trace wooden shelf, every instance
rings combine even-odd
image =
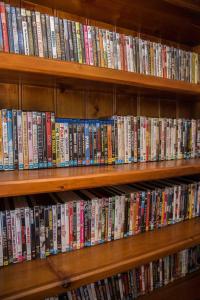
[[[35,170],[13,171],[0,172],[0,197],[21,195],[50,192],[57,192],[67,190],[97,187],[109,185],[120,184],[150,180],[162,179],[172,177],[196,174],[200,173],[200,159],[192,159],[188,160],[182,160],[158,162],[139,163],[123,165],[97,166],[66,168]]]
[[[200,217],[192,220],[187,221],[158,230],[153,232],[149,232],[132,237],[76,251],[49,257],[45,260],[37,260],[6,267],[0,269],[0,298],[5,300],[18,299],[43,299],[44,295],[49,296],[64,292],[68,289],[74,288],[110,276],[119,272],[126,271],[136,266],[143,264],[186,248],[200,243]]]
[[[195,272],[187,275],[187,276],[177,280],[164,287],[155,290],[151,293],[141,297],[140,299],[143,300],[173,300],[178,300],[176,299],[185,300],[195,300],[200,299],[200,290],[199,286],[200,278],[200,270]]]
[[[165,79],[153,76],[149,76],[130,72],[115,70],[107,68],[102,68],[75,63],[47,59],[28,56],[3,53],[0,53],[0,65],[1,77],[8,80],[14,76],[16,76],[24,81],[31,76],[36,76],[38,82],[50,84],[51,80],[56,79],[56,82],[67,83],[67,78],[75,78],[94,81],[112,83],[122,85],[126,85],[171,92],[183,94],[200,95],[200,85],[188,83],[182,81]]]
[[[121,165],[79,167],[71,168],[61,168],[37,170],[12,171],[0,172],[0,197],[7,196],[24,195],[29,194],[51,192],[57,192],[67,190],[86,188],[97,187],[108,185],[121,184],[150,180],[160,179],[178,176],[182,176],[196,174],[200,173],[200,159],[191,159],[189,160],[182,160],[159,162],[137,163],[133,164]]]

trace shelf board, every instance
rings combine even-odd
[[[151,180],[161,179],[178,176],[182,176],[196,174],[200,173],[200,159],[191,159],[189,160],[179,160],[159,162],[138,163],[122,165],[98,166],[78,167],[35,170],[12,171],[0,172],[0,197],[21,195],[50,192],[56,192],[68,190],[97,187],[109,185],[121,184]]]
[[[96,67],[77,63],[60,61],[30,56],[12,54],[4,53],[0,53],[0,65],[1,77],[8,80],[16,76],[24,81],[31,76],[37,78],[38,82],[43,83],[47,82],[48,85],[51,81],[53,85],[54,80],[59,83],[67,83],[67,78],[75,78],[94,81],[133,86],[137,87],[183,94],[200,95],[200,85],[188,83],[182,81],[165,79],[158,77],[145,75],[129,72],[105,68]]]
[[[49,257],[45,260],[36,260],[6,267],[0,269],[0,298],[5,300],[18,299],[43,299],[45,295],[50,296],[58,294],[70,289],[119,273],[140,265],[176,252],[186,248],[191,247],[200,243],[200,218],[191,220],[150,232],[145,233],[132,237],[115,241],[92,247],[86,248],[76,251]]]

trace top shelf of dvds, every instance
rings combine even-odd
[[[91,1],[75,0],[71,1],[59,0],[55,1],[49,0],[32,0],[32,7],[45,6],[50,10],[63,11],[80,17],[79,18],[93,19],[97,21],[111,24],[114,26],[126,28],[143,34],[156,36],[160,38],[160,40],[169,40],[192,47],[200,44],[200,26],[199,15],[200,7],[193,1],[178,1],[166,0],[162,1],[134,0],[121,0],[115,1],[99,0]],[[20,2],[24,3],[27,1],[22,1]]]
[[[24,82],[32,80],[36,80],[44,85],[48,85],[57,83],[66,84],[69,78],[80,79],[113,84],[132,86],[153,90],[157,90],[182,94],[192,95],[196,96],[200,95],[200,84],[194,84],[178,80],[174,80],[124,71],[92,66],[71,62],[61,61],[30,56],[10,54],[1,52],[0,55],[0,66],[1,78],[6,81],[10,81],[12,78],[24,80]]]
[[[23,2],[18,6],[13,6],[0,1],[0,65],[1,77],[3,81],[19,80],[23,83],[28,80],[34,82],[35,80],[44,85],[67,84],[69,78],[85,80],[92,82],[108,83],[112,85],[131,86],[146,90],[168,92],[179,94],[200,95],[200,84],[199,66],[200,56],[198,52],[198,38],[194,45],[179,43],[160,38],[162,35],[157,33],[153,36],[143,34],[144,30],[135,31],[118,27],[118,23],[101,23],[106,21],[97,12],[98,8],[103,12],[102,3],[110,10],[112,16],[114,14],[109,3],[108,8],[104,1],[95,3],[94,8],[86,2],[90,15],[87,14],[81,1],[76,0],[77,4],[81,7],[81,11],[72,8],[77,5],[66,5],[64,1],[60,1],[56,4],[51,1],[42,1]],[[179,14],[175,14],[177,25],[181,20]],[[155,15],[159,9],[166,12],[165,7],[155,8]],[[135,11],[131,3],[127,3],[131,12]],[[122,2],[116,10],[122,12]],[[149,15],[153,7],[147,5]],[[137,0],[137,11],[140,11],[140,6]],[[122,24],[127,28],[132,27],[127,24]],[[127,20],[125,13],[122,19]],[[79,16],[82,11],[82,17]]]

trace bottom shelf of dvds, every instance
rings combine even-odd
[[[44,299],[45,296],[50,296],[65,292],[69,289],[75,288],[80,286],[127,270],[133,267],[138,266],[164,256],[195,245],[200,244],[200,218],[197,218],[157,230],[153,232],[149,232],[132,237],[119,240],[112,242],[67,253],[49,257],[45,260],[37,260],[18,264],[0,269],[0,299],[36,299]]]
[[[199,285],[200,279],[200,272],[199,270],[195,272],[188,275],[187,276],[180,279],[175,280],[174,282],[167,285],[158,289],[156,289],[151,293],[140,297],[141,300],[194,300],[199,300],[200,298],[200,289]]]

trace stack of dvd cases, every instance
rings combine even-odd
[[[101,120],[67,119],[55,118],[54,112],[42,112],[2,109],[0,112],[0,170],[31,169],[76,166],[116,164],[180,159],[197,158],[200,156],[200,120],[137,117],[131,116],[115,116],[109,119]]]
[[[142,39],[137,36],[133,36],[116,32],[70,20],[63,19],[36,11],[31,11],[23,8],[15,7],[0,1],[0,51],[28,55],[32,55],[41,57],[76,62],[101,67],[103,67],[161,77],[170,79],[181,80],[195,84],[199,82],[199,69],[200,59],[197,53],[152,41]]]
[[[199,245],[192,248],[186,249],[179,252],[141,266],[135,268],[126,272],[117,274],[111,277],[86,285],[82,286],[79,288],[68,292],[57,297],[47,298],[44,300],[70,300],[74,299],[91,300],[95,300],[99,299],[106,300],[117,299],[115,300],[136,299],[140,296],[150,293],[156,289],[167,285],[175,280],[183,277],[192,272],[199,270],[200,264],[200,247]]]
[[[75,191],[36,195],[22,196],[10,198],[2,198],[0,202],[0,266],[37,258],[44,258],[48,256],[62,252],[70,251],[111,241],[138,234],[144,232],[156,229],[185,220],[200,216],[200,185],[198,177],[185,177],[161,181],[153,181],[136,184],[123,185]]]

